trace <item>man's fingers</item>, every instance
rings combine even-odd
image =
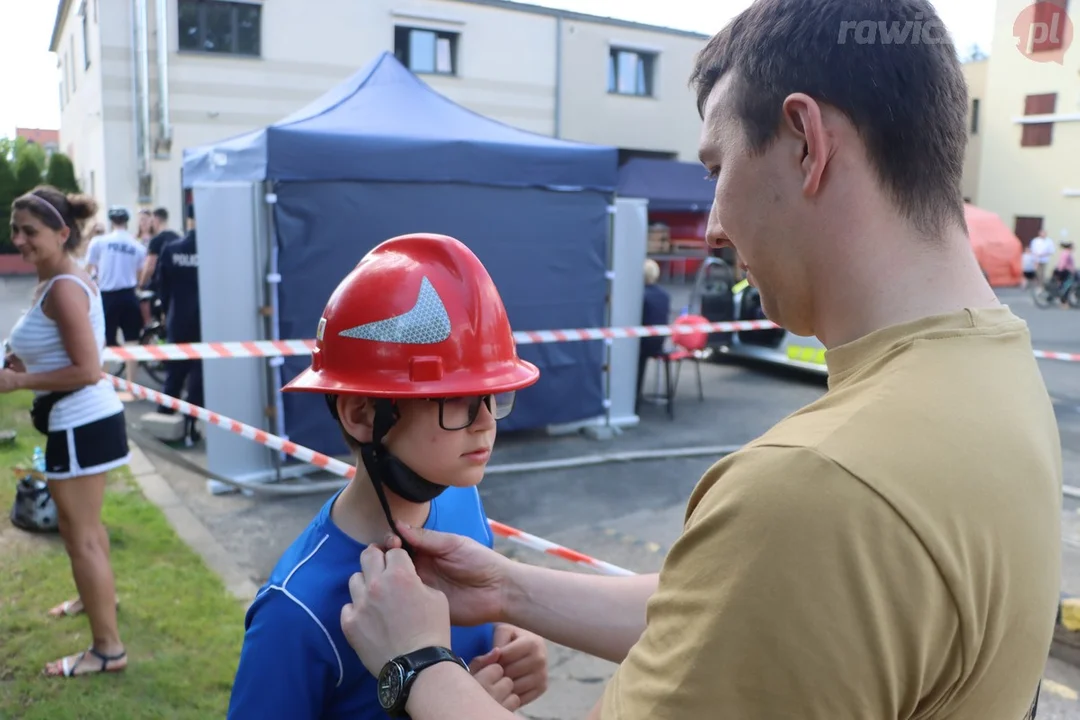
[[[538,654],[543,658],[543,645],[540,649],[540,654],[537,650],[537,645],[538,639],[530,636],[520,636],[506,644],[500,646],[501,654],[501,663],[506,667],[525,659]]]
[[[378,547],[373,545],[368,545],[362,552],[360,556],[360,562],[362,571],[366,579],[365,582],[369,584],[382,574],[386,567],[387,562],[385,554]]]
[[[438,556],[447,554],[463,542],[463,538],[457,535],[419,528],[414,528],[398,521],[397,527],[402,536],[415,548],[428,554]]]
[[[384,540],[383,546],[385,550],[403,548],[401,539],[398,535],[391,531],[386,536]]]
[[[512,642],[517,636],[517,629],[515,626],[503,623],[499,623],[495,625],[493,633],[493,645],[497,647],[505,646]]]
[[[363,573],[358,572],[351,575],[348,582],[348,586],[352,602],[352,604],[359,604],[366,599],[367,590]]]
[[[401,548],[388,550],[385,554],[385,567],[388,569],[400,570],[415,574],[415,567],[408,553]]]
[[[474,675],[481,670],[494,664],[497,664],[500,656],[500,652],[499,648],[495,648],[483,655],[475,657],[469,665],[469,670]],[[499,665],[500,671],[501,673],[501,665]]]

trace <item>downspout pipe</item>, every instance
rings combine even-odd
[[[169,55],[168,12],[169,0],[156,0],[155,14],[156,30],[159,131],[155,145],[155,154],[158,159],[169,159],[172,142],[172,128],[170,115],[169,94]]]
[[[135,104],[135,129],[139,203],[148,203],[152,201],[150,164],[151,156],[149,79],[149,55],[147,31],[147,0],[133,0],[133,69]]]

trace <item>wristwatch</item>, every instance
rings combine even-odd
[[[401,655],[388,662],[382,669],[378,678],[377,694],[381,706],[386,713],[392,717],[404,717],[406,705],[411,687],[417,676],[423,669],[445,661],[455,662],[468,671],[468,665],[448,648],[432,646]]]

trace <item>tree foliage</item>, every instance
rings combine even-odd
[[[73,164],[71,160],[67,155],[57,152],[49,158],[47,170],[45,176],[45,182],[67,193],[75,193],[80,191]]]
[[[16,252],[10,241],[10,208],[14,199],[43,183],[48,183],[67,193],[80,192],[72,160],[62,153],[54,153],[47,158],[45,151],[40,145],[27,142],[25,138],[14,138],[0,137],[0,254],[10,254]]]

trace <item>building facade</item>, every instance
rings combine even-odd
[[[975,116],[965,173],[965,193],[979,206],[997,213],[1025,244],[1042,229],[1057,242],[1080,235],[1080,39],[1074,39],[1073,21],[1068,20],[1068,10],[1080,22],[1067,0],[1031,4],[1031,0],[997,0],[993,52],[988,60],[965,67]]]
[[[71,155],[82,185],[103,204],[164,205],[178,218],[182,207],[181,168],[183,149],[212,143],[262,127],[286,117],[349,76],[387,49],[437,91],[482,115],[540,134],[619,147],[623,157],[646,156],[695,161],[700,120],[687,82],[695,55],[708,39],[703,35],[499,0],[322,0],[317,4],[293,0],[60,0],[50,49],[57,53],[61,107],[60,147]]]
[[[59,150],[59,131],[54,129],[28,128],[17,127],[15,131],[16,138],[23,138],[29,143],[38,145],[43,149],[47,157],[51,155]]]

